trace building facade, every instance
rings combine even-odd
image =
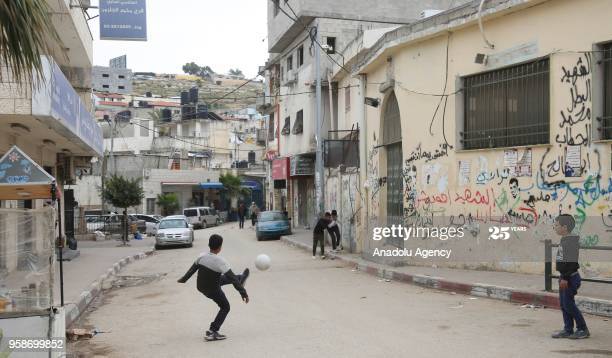
[[[346,61],[346,56],[338,50],[345,48],[349,42],[364,31],[384,28],[413,21],[421,16],[421,12],[426,9],[447,9],[453,1],[389,1],[383,6],[372,7],[370,3],[363,1],[345,1],[340,4],[316,1],[303,1],[295,4],[279,1],[268,3],[268,41],[270,57],[267,68],[269,98],[268,149],[270,180],[275,182],[269,186],[268,194],[274,203],[273,207],[278,210],[288,210],[294,227],[310,227],[316,219],[315,199],[318,194],[315,189],[315,162],[317,143],[315,139],[317,106],[315,88],[317,80],[315,48],[320,46],[320,79],[322,83],[322,110],[321,140],[336,136],[339,131],[351,131],[350,127],[340,127],[337,120],[337,92],[330,80],[332,68]],[[289,171],[286,177],[272,177],[272,168],[284,166],[287,160]],[[334,206],[325,208],[332,211]],[[279,175],[285,171],[276,171]]]
[[[131,69],[100,66],[94,66],[92,72],[92,87],[95,91],[128,94],[132,93],[132,82],[133,74]]]
[[[340,87],[356,83],[360,92],[349,112],[360,125],[360,214],[357,218],[357,247],[371,260],[374,247],[409,247],[407,242],[372,242],[372,227],[395,224],[416,225],[436,224],[466,228],[474,238],[488,237],[486,229],[492,225],[519,226],[530,234],[511,237],[519,243],[501,247],[477,245],[472,248],[482,262],[461,263],[470,267],[484,264],[487,268],[519,272],[543,272],[543,239],[559,240],[551,232],[552,223],[558,214],[574,215],[583,247],[611,244],[612,198],[611,157],[612,147],[610,86],[612,82],[612,28],[606,20],[612,4],[604,0],[573,1],[565,0],[490,1],[479,15],[477,1],[388,32],[363,53],[352,59],[351,75],[335,70]],[[586,249],[580,259],[586,275],[607,275],[612,271],[608,260]],[[405,259],[404,263],[418,264],[418,260]],[[582,23],[578,32],[570,23]],[[477,23],[480,16],[483,22],[482,31]]]

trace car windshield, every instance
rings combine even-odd
[[[184,220],[180,219],[171,219],[167,220],[162,220],[159,225],[159,229],[180,228],[186,228],[189,226],[188,225]]]
[[[188,217],[193,217],[198,216],[198,212],[197,209],[187,209],[189,210],[184,210],[184,215]]]
[[[267,221],[278,221],[287,220],[284,214],[280,212],[264,212],[260,214],[259,222],[260,221],[262,222]]]

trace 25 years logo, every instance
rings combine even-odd
[[[489,232],[490,234],[488,239],[491,240],[504,240],[504,241],[509,239],[511,235],[509,234],[512,232],[522,232],[527,231],[527,227],[498,227],[494,226],[489,228]]]
[[[489,228],[489,240],[508,240],[510,237],[510,227],[495,227],[495,226]]]

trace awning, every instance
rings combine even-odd
[[[225,188],[222,183],[218,182],[203,182],[205,183],[200,183],[200,188],[205,189],[223,189]]]
[[[161,185],[176,186],[195,186],[199,184],[200,183],[194,182],[161,182]]]
[[[259,182],[250,180],[244,180],[246,181],[242,181],[241,186],[242,188],[246,188],[252,190],[261,190],[261,185]]]

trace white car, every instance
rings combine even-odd
[[[192,207],[183,209],[183,214],[187,217],[190,224],[194,225],[194,227],[204,229],[210,226],[215,226],[221,223],[220,217],[215,209],[208,207]]]
[[[138,214],[133,215],[140,220],[144,220],[145,221],[146,229],[145,233],[149,236],[153,236],[156,234],[157,226],[158,225],[160,220],[154,216],[152,215]]]
[[[180,245],[189,247],[193,247],[194,235],[193,226],[189,224],[186,218],[180,214],[176,216],[171,216],[163,218],[159,223],[157,227],[157,232],[155,238],[156,242],[155,245],[155,249],[166,246],[173,246]]]

